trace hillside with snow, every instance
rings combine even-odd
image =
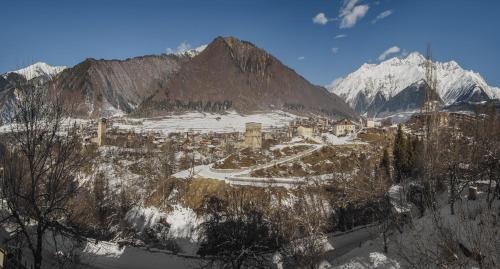
[[[380,103],[381,98],[387,101],[399,94],[402,91],[418,81],[425,79],[425,57],[416,51],[403,58],[395,57],[382,62],[378,64],[364,64],[357,70],[346,77],[339,80],[329,87],[329,90],[343,98],[348,104],[358,112],[363,113],[368,111],[370,106],[375,102]],[[453,61],[448,62],[435,62],[437,74],[437,93],[446,105],[450,105],[456,102],[467,101],[477,102],[489,99],[498,99],[500,95],[500,89],[489,86],[479,73],[463,69],[457,62]]]
[[[42,77],[46,77],[50,78],[56,75],[66,69],[66,66],[52,66],[46,63],[42,62],[38,62],[31,65],[21,69],[12,72],[23,76],[26,80],[30,80],[34,78]]]
[[[187,56],[191,58],[192,58],[196,56],[205,50],[208,45],[209,44],[205,44],[203,45],[202,45],[192,49],[182,50],[179,51],[175,53],[175,55],[182,56]]]

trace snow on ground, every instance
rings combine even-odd
[[[260,165],[240,170],[224,171],[213,169],[213,164],[203,165],[196,166],[192,169],[181,171],[173,175],[173,177],[180,178],[184,178],[196,177],[223,180],[231,184],[243,185],[268,186],[269,183],[277,186],[292,187],[298,184],[304,184],[304,178],[264,178],[250,177],[249,174],[256,169],[264,169],[279,164],[290,162],[308,155],[322,148],[325,144],[313,144],[303,143],[304,139],[299,137],[294,137],[289,143],[285,144],[275,145],[271,150],[279,149],[290,146],[307,145],[313,146],[314,147],[293,156],[289,156]],[[357,137],[357,133],[343,137],[337,137],[334,135],[327,133],[322,134],[327,143],[335,145],[356,144],[360,144],[365,142],[354,141]],[[320,175],[317,179],[322,179]]]
[[[170,225],[169,234],[168,234],[170,238],[186,238],[191,239],[195,234],[195,230],[198,224],[197,216],[192,209],[183,207],[179,205],[175,205],[170,213],[165,213],[155,207],[147,207],[137,206],[128,211],[125,217],[126,221],[131,224],[134,229],[138,232],[142,232],[146,227],[151,227],[159,222],[163,219]]]
[[[483,251],[484,257],[492,259],[499,248],[493,245],[499,242],[498,228],[489,221],[495,220],[494,213],[500,202],[496,201],[492,207],[492,211],[488,211],[485,199],[486,194],[480,194],[477,201],[468,200],[464,193],[455,205],[455,215],[451,215],[447,193],[442,194],[437,197],[437,203],[438,207],[436,211],[428,209],[423,217],[413,219],[412,223],[401,228],[401,233],[396,230],[388,236],[388,254],[383,253],[383,240],[381,235],[364,243],[360,246],[339,257],[332,259],[332,268],[339,269],[389,269],[410,268],[409,262],[413,263],[413,268],[417,265],[423,268],[439,268],[434,264],[429,264],[429,257],[422,256],[422,252],[432,257],[433,253],[438,253],[446,240],[454,240],[456,244],[460,243],[469,249]],[[389,191],[391,198],[398,197],[403,187],[396,185]],[[461,261],[467,260],[460,251],[451,249],[454,257]],[[460,268],[478,268],[478,266],[472,259],[468,259],[468,263]]]
[[[80,184],[84,184],[86,182],[95,178],[101,172],[108,181],[109,186],[112,191],[117,191],[124,186],[130,186],[128,187],[137,186],[142,181],[143,177],[130,171],[129,166],[131,162],[125,159],[119,159],[120,152],[131,150],[113,146],[103,146],[99,148],[100,160],[103,160],[96,164],[95,172],[88,178],[83,178]],[[142,194],[146,194],[144,189],[138,189]]]
[[[352,136],[350,136],[338,137],[332,134],[328,133],[324,133],[321,135],[323,139],[325,139],[326,142],[330,144],[337,145],[352,144],[353,142],[354,137]]]
[[[142,232],[145,228],[150,228],[162,220],[167,222],[170,226],[167,238],[174,240],[176,244],[180,247],[181,252],[187,254],[192,255],[196,254],[198,247],[198,236],[196,229],[202,221],[196,215],[192,209],[183,207],[179,205],[174,205],[172,211],[166,213],[155,207],[146,207],[137,206],[128,211],[125,217],[125,219],[132,227],[136,232]]]
[[[86,250],[82,258],[83,265],[79,267],[93,269],[97,268],[108,269],[133,269],[137,268],[150,269],[179,268],[200,268],[201,263],[200,259],[187,256],[177,255],[164,251],[152,249],[148,250],[146,249],[126,246],[120,249],[117,244],[115,244],[104,242],[99,242],[96,244],[88,242]],[[108,253],[105,255],[101,255],[104,253]]]
[[[149,207],[145,208],[143,207],[138,206],[134,207],[126,213],[125,220],[131,225],[134,230],[138,232],[142,232],[145,228],[150,227],[157,223],[162,219],[166,219],[166,214],[162,212],[156,207]]]
[[[191,238],[196,239],[197,237],[195,233],[196,227],[198,226],[199,222],[195,212],[191,208],[187,208],[177,205],[176,205],[172,211],[167,214],[166,221],[170,224],[169,237],[176,238]]]
[[[411,213],[412,209],[414,210],[415,206],[412,204],[406,201],[406,198],[404,186],[400,185],[401,184],[398,184],[391,186],[388,192],[391,203],[396,212],[401,213]]]
[[[340,258],[333,264],[332,269],[398,269],[403,268],[398,260],[389,256],[382,251],[382,246],[374,241],[369,241],[364,243],[362,248],[357,248],[352,251],[346,255]]]
[[[109,101],[104,100],[102,107],[101,114],[102,117],[110,118],[111,117],[122,117],[126,115],[126,113],[122,110],[118,108],[117,108],[108,102]],[[131,105],[130,103],[129,106],[133,107],[132,103]]]
[[[226,171],[216,170],[212,169],[213,164],[196,166],[192,169],[181,171],[173,175],[173,177],[180,178],[198,177],[205,178],[223,180],[227,181],[230,183],[238,184],[240,181],[234,181],[229,179],[234,178],[241,177],[245,179],[244,181],[248,181],[249,177],[243,177],[249,174],[252,170],[257,169],[262,169],[270,167],[279,164],[295,160],[303,157],[310,154],[315,151],[321,149],[324,145],[318,145],[308,144],[314,147],[293,156],[288,156],[256,167],[252,167],[235,171]],[[297,179],[287,179],[292,181]]]
[[[105,257],[113,257],[117,258],[121,256],[123,254],[124,250],[124,249],[119,247],[118,244],[117,244],[110,242],[102,241],[98,241],[100,242],[87,242],[83,250],[84,253],[91,253],[94,255]]]
[[[345,136],[339,137],[336,136],[330,133],[323,133],[322,132],[321,137],[327,144],[336,145],[358,144],[366,144],[368,143],[357,140],[357,136],[358,134],[361,130],[358,131]]]
[[[298,117],[287,112],[279,111],[265,112],[246,115],[239,114],[234,111],[230,111],[224,114],[193,112],[157,118],[141,119],[124,118],[124,122],[114,122],[113,127],[126,130],[133,130],[136,132],[160,132],[166,134],[174,132],[197,132],[201,133],[216,132],[222,133],[237,132],[243,132],[245,129],[245,123],[250,122],[256,122],[261,123],[264,130],[274,127],[280,127],[285,126]]]
[[[285,144],[280,144],[274,145],[269,148],[270,151],[279,150],[281,150],[288,147],[293,148],[293,147],[302,146],[311,146],[311,144],[309,143],[283,143]]]

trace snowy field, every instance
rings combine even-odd
[[[264,130],[274,127],[282,127],[287,125],[292,121],[298,117],[292,114],[281,111],[277,111],[258,113],[247,115],[242,115],[233,111],[223,114],[218,114],[194,112],[157,118],[141,119],[123,118],[123,120],[114,122],[112,126],[122,130],[133,130],[136,132],[160,132],[166,134],[176,132],[197,132],[202,133],[217,132],[221,133],[238,132],[243,132],[245,129],[245,123],[250,122],[256,122],[261,123]]]

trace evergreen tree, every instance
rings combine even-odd
[[[423,170],[421,157],[423,156],[422,149],[422,145],[420,140],[416,137],[415,138],[409,139],[408,138],[407,153],[408,158],[407,163],[407,167],[406,171],[408,176],[416,177],[420,176]]]
[[[387,146],[385,149],[384,147],[383,155],[380,164],[380,166],[383,170],[386,175],[386,176],[389,180],[391,176],[390,169],[390,160],[388,151]]]
[[[403,172],[405,176],[410,176],[413,174],[415,159],[415,152],[414,147],[415,145],[413,139],[412,140],[411,137],[406,139],[406,148],[405,146],[406,154],[406,160],[403,168]]]

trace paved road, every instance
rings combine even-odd
[[[313,148],[304,151],[295,155],[282,158],[278,160],[254,167],[249,168],[233,172],[226,172],[218,171],[211,169],[213,164],[206,165],[202,165],[194,167],[193,171],[185,170],[178,173],[174,174],[174,177],[182,178],[186,178],[190,176],[194,176],[199,177],[216,179],[223,180],[228,180],[228,178],[232,178],[239,177],[249,174],[252,170],[259,169],[263,169],[271,167],[275,165],[284,163],[292,161],[301,158],[310,154],[322,148],[324,145],[311,144]]]

